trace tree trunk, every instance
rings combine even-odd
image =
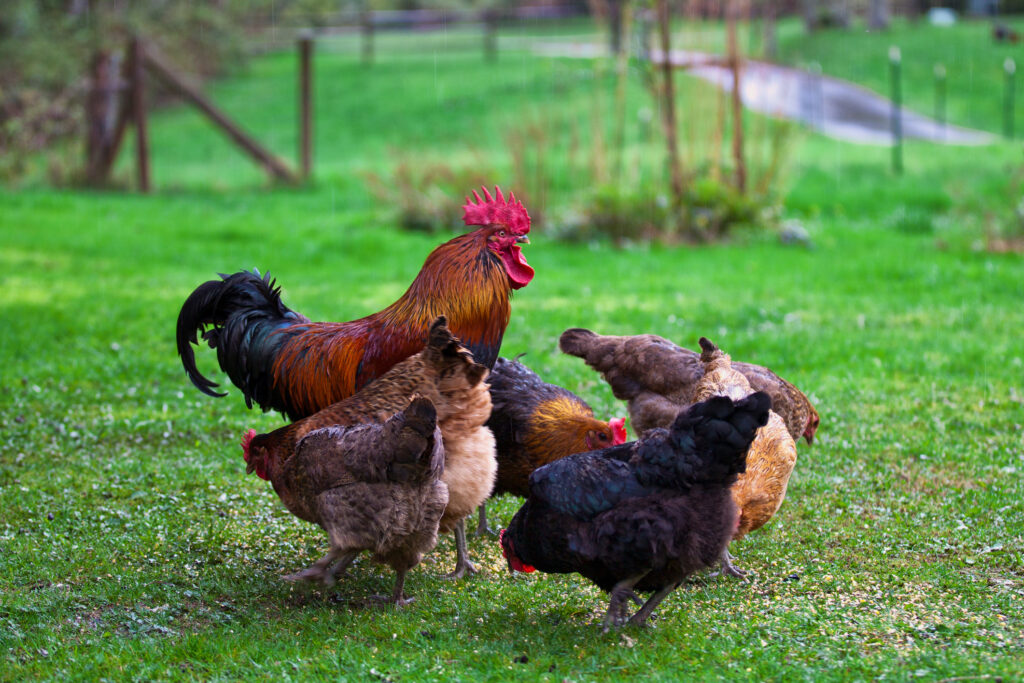
[[[663,102],[662,108],[663,124],[665,131],[674,208],[678,210],[682,206],[683,200],[684,184],[682,166],[678,146],[678,135],[675,108],[675,95],[673,77],[673,66],[671,62],[671,19],[668,0],[657,0],[657,6],[662,55],[663,86],[662,90]]]

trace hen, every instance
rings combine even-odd
[[[297,442],[293,450],[274,449],[256,454],[250,442],[242,441],[248,471],[270,481],[287,509],[300,518],[321,525],[329,535],[331,548],[328,554],[309,568],[286,578],[320,580],[330,586],[362,550],[372,551],[374,561],[389,565],[397,574],[391,601],[400,606],[410,601],[403,597],[404,577],[438,541],[438,525],[448,501],[448,488],[440,479],[444,466],[444,453],[435,408],[427,398],[415,398],[404,411],[395,414],[382,425],[370,423],[346,427],[336,426],[313,430]]]
[[[689,574],[716,563],[733,534],[739,517],[729,489],[744,469],[746,454],[758,428],[766,423],[771,400],[760,392],[737,402],[718,396],[681,412],[669,428],[651,430],[639,441],[563,458],[536,470],[529,480],[530,495],[501,536],[502,551],[511,570],[562,573],[578,572],[611,594],[604,629],[623,620],[626,599],[637,599],[635,591],[653,592],[629,623],[642,624],[660,602]]]
[[[616,418],[606,422],[594,419],[593,411],[587,403],[567,389],[544,382],[535,372],[517,360],[498,359],[488,379],[492,403],[492,413],[487,425],[495,435],[498,467],[497,477],[492,497],[505,493],[523,497],[528,496],[528,480],[531,473],[539,467],[571,454],[604,448],[626,442],[625,418]],[[478,535],[487,532],[485,509],[481,505]]]
[[[177,321],[177,348],[185,370],[196,387],[210,396],[226,396],[212,390],[218,385],[199,373],[191,344],[198,344],[197,332],[217,351],[218,364],[244,395],[249,408],[254,402],[266,410],[275,409],[296,421],[349,396],[384,373],[396,363],[420,351],[426,341],[424,332],[438,315],[447,315],[452,331],[484,366],[493,366],[510,318],[511,291],[526,286],[535,274],[523,256],[518,243],[529,243],[530,218],[525,208],[511,193],[507,200],[496,187],[496,195],[475,196],[464,205],[464,223],[481,227],[437,247],[427,258],[418,275],[400,299],[382,311],[354,321],[338,323],[312,322],[284,305],[273,280],[245,271],[201,284],[185,301]]]
[[[602,373],[617,399],[628,401],[631,424],[637,435],[656,427],[665,427],[672,423],[678,411],[696,402],[695,391],[704,370],[698,353],[678,346],[656,335],[618,336],[603,336],[585,329],[568,329],[562,334],[559,344],[563,352],[583,359],[592,368]],[[818,413],[804,394],[793,385],[763,366],[737,362],[732,366],[747,378],[754,391],[764,391],[771,397],[773,408],[783,419],[794,441],[804,436],[808,444],[812,443],[820,421]]]
[[[740,540],[748,533],[761,527],[769,521],[779,509],[785,497],[788,483],[796,462],[797,454],[795,442],[782,419],[773,409],[766,424],[758,432],[747,455],[746,471],[740,475],[732,488],[732,496],[740,512],[739,523],[732,540]],[[733,368],[730,357],[703,336],[699,341],[702,351],[700,359],[704,366],[704,373],[695,390],[694,401],[703,401],[715,396],[725,396],[737,400],[754,392],[745,376]],[[747,573],[731,564],[732,557],[727,548],[722,551],[721,563],[723,574],[742,577]]]
[[[335,425],[350,426],[373,421],[381,423],[403,408],[413,396],[419,395],[431,401],[435,408],[444,446],[444,469],[441,480],[448,486],[449,499],[440,522],[441,532],[454,531],[458,556],[456,568],[452,575],[457,578],[475,570],[468,557],[463,519],[485,500],[492,488],[496,471],[494,435],[484,426],[490,414],[491,401],[485,381],[488,369],[474,362],[472,356],[449,331],[442,315],[430,327],[427,346],[419,353],[397,364],[382,376],[357,393],[310,416],[267,434],[256,435],[253,429],[246,436],[247,462],[258,471],[261,460],[268,457],[283,458],[294,452],[300,440],[314,430]]]

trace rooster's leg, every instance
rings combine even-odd
[[[467,574],[474,574],[478,571],[474,565],[469,560],[468,554],[464,520],[460,520],[455,527],[454,532],[455,541],[457,556],[457,563],[454,571],[446,575],[446,578],[453,579],[458,579],[462,578]]]
[[[625,614],[625,602],[635,596],[634,587],[646,574],[646,572],[625,579],[616,584],[612,590],[610,596],[609,604],[603,624],[603,632],[607,632],[613,626],[617,626],[624,620]]]
[[[678,587],[679,583],[675,583],[661,589],[654,593],[642,607],[630,618],[628,623],[638,626],[642,626],[655,608],[666,596]]]
[[[478,510],[479,519],[478,520],[478,525],[475,534],[478,537],[489,535],[493,536],[496,532],[490,528],[488,524],[485,503],[481,503]]]

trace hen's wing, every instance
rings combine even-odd
[[[535,470],[529,478],[530,496],[543,501],[551,508],[561,513],[585,520],[614,507],[627,498],[645,495],[649,490],[638,482],[628,461],[636,444],[630,443],[598,451],[567,456]]]
[[[492,413],[487,425],[494,433],[499,453],[510,453],[523,446],[527,436],[527,428],[531,416],[539,400],[538,392],[544,384],[534,372],[518,361],[498,358],[488,379],[489,387],[492,403]]]
[[[589,366],[603,374],[618,399],[623,400],[632,400],[645,391],[669,395],[690,390],[702,374],[702,367],[696,354],[680,347],[665,339],[651,334],[621,337],[598,335],[591,331],[580,328],[566,330],[560,337],[559,346],[564,353],[582,358]]]

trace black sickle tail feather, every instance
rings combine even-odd
[[[243,392],[249,407],[255,402],[265,409],[285,409],[273,395],[273,366],[277,352],[291,335],[271,335],[280,328],[309,321],[282,303],[279,289],[268,274],[261,277],[258,272],[241,271],[232,275],[221,275],[221,280],[212,280],[202,284],[185,300],[177,321],[177,348],[185,370],[193,384],[203,393],[217,397],[227,395],[212,390],[219,385],[201,374],[196,365],[192,344],[199,345],[199,333],[211,348],[216,348],[220,367]]]

